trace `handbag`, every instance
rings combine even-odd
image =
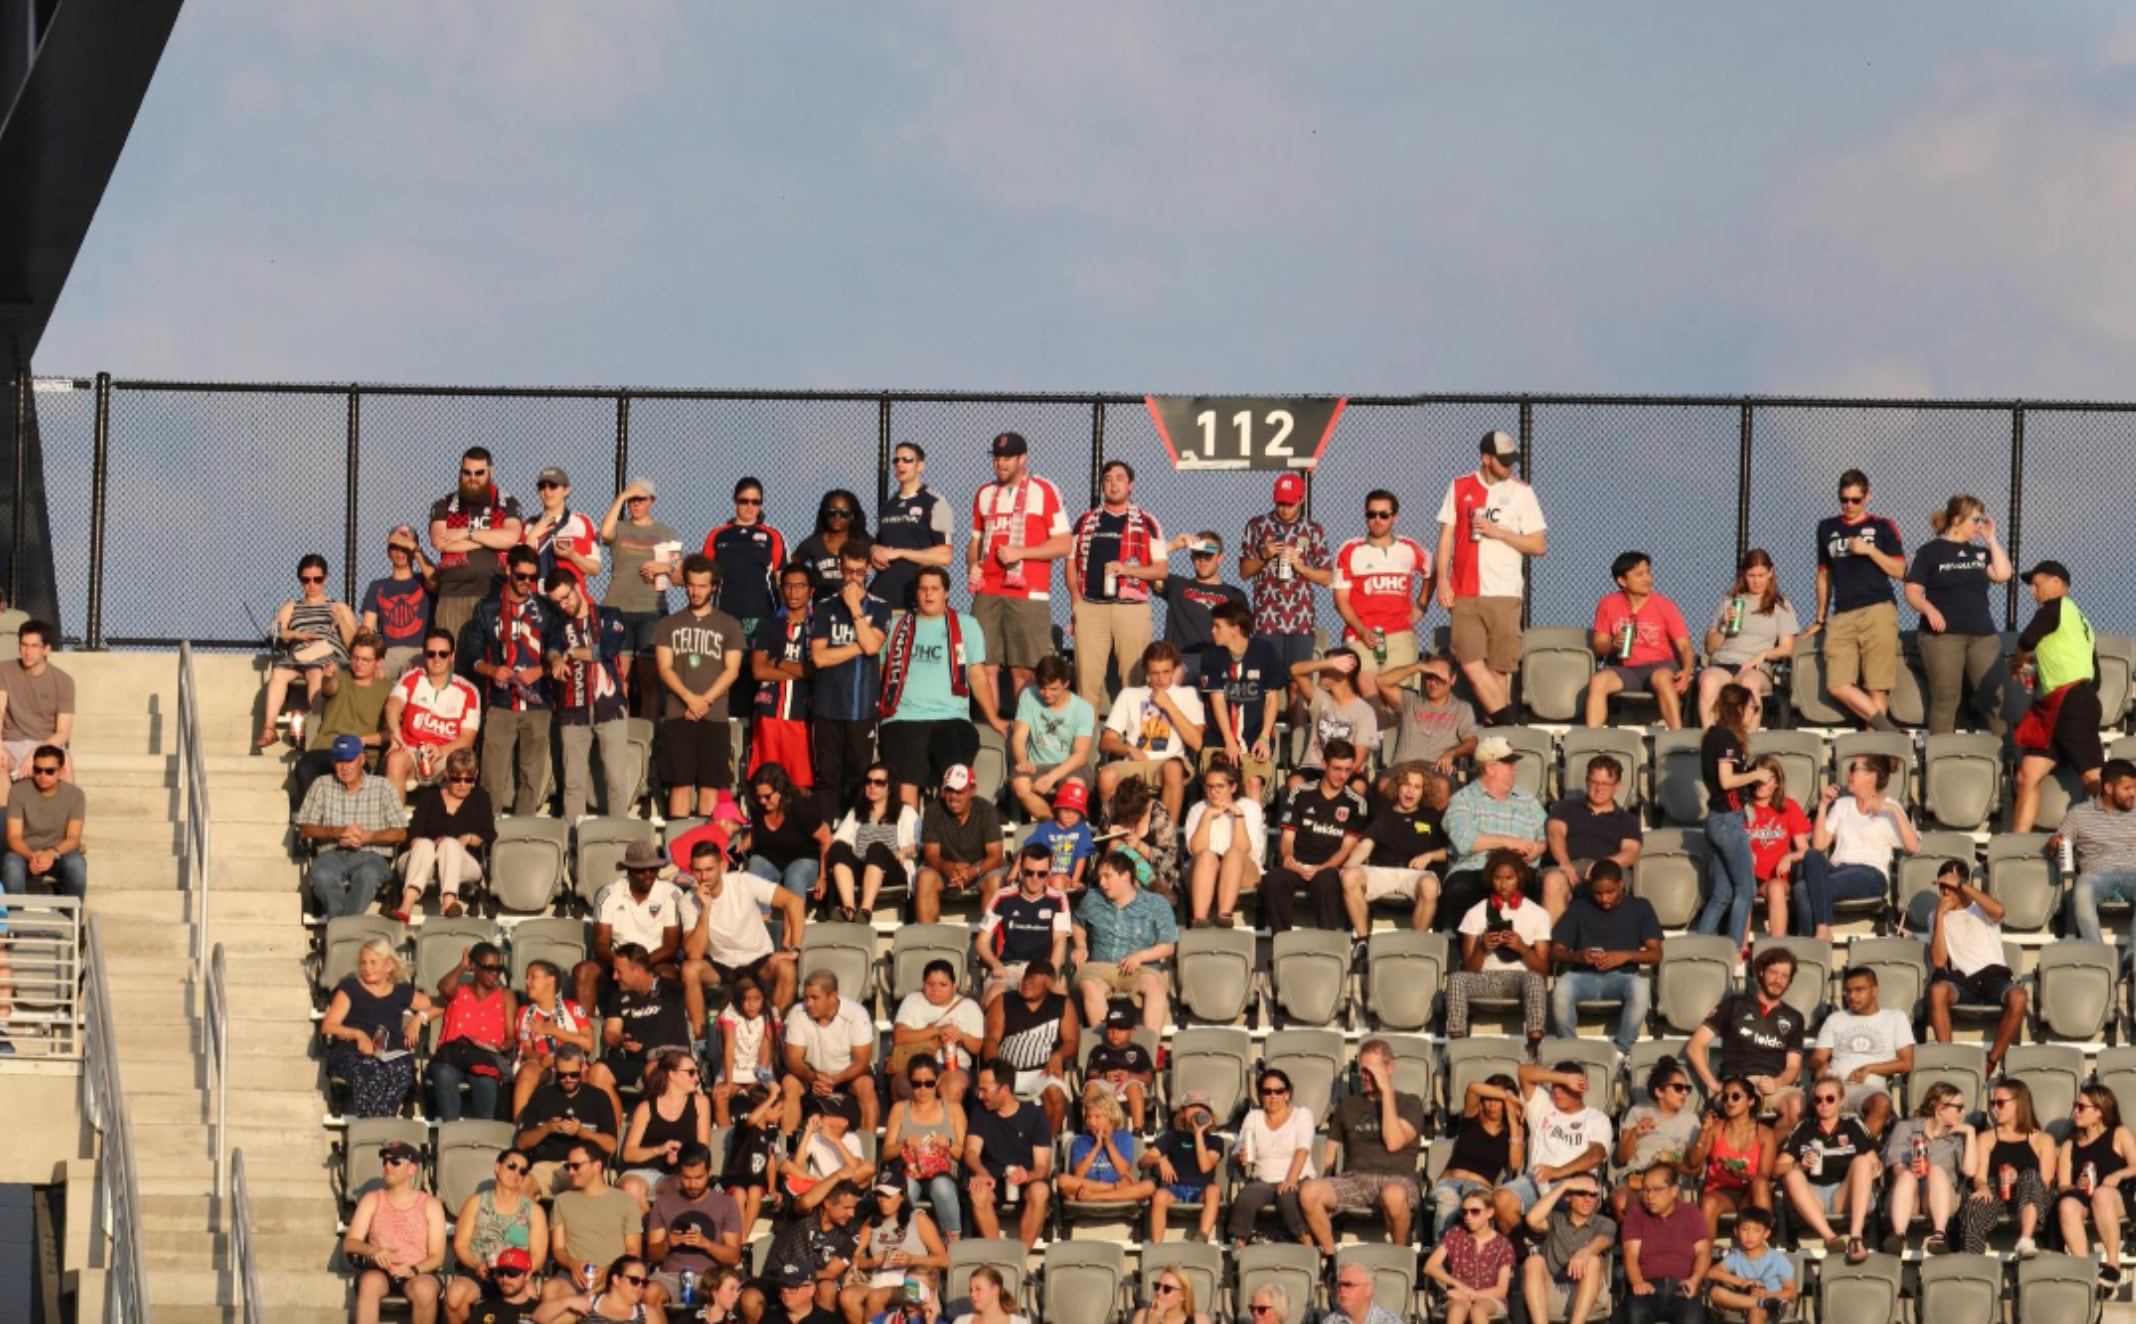
[[[910,1043],[893,1046],[888,1068],[892,1075],[903,1075],[909,1068],[911,1062],[922,1056],[934,1057],[937,1047],[922,1040]],[[963,1002],[964,998],[960,995],[944,1008],[929,1025],[921,1028],[931,1029],[942,1024],[945,1018]]]
[[[459,1037],[442,1043],[434,1055],[436,1059],[464,1074],[503,1079],[503,1056],[467,1037]]]

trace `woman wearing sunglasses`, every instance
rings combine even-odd
[[[2081,1089],[2074,1104],[2072,1129],[2061,1146],[2057,1169],[2058,1213],[2065,1246],[2070,1254],[2083,1258],[2089,1254],[2085,1218],[2090,1213],[2105,1255],[2097,1280],[2102,1288],[2116,1289],[2121,1281],[2120,1263],[2126,1203],[2122,1188],[2127,1179],[2136,1175],[2136,1136],[2121,1123],[2117,1098],[2109,1087],[2095,1084]]]
[[[1301,1184],[1317,1175],[1310,1153],[1316,1124],[1309,1110],[1292,1104],[1292,1083],[1284,1071],[1271,1068],[1261,1074],[1256,1087],[1261,1106],[1246,1114],[1232,1156],[1247,1178],[1235,1195],[1227,1229],[1234,1241],[1242,1243],[1255,1234],[1259,1215],[1272,1203],[1276,1205],[1291,1239],[1303,1241],[1311,1234],[1297,1196]]]
[[[1484,1194],[1465,1196],[1459,1208],[1459,1222],[1431,1252],[1423,1267],[1424,1276],[1444,1289],[1446,1297],[1446,1324],[1479,1324],[1508,1315],[1510,1288],[1515,1259],[1511,1241],[1497,1231],[1492,1203]]]
[[[1875,1184],[1881,1166],[1868,1132],[1856,1118],[1841,1115],[1846,1086],[1839,1076],[1825,1074],[1810,1087],[1811,1113],[1784,1142],[1775,1170],[1794,1210],[1810,1233],[1823,1240],[1827,1251],[1844,1250],[1849,1264],[1863,1263],[1869,1255],[1864,1239],[1875,1197]],[[1849,1221],[1848,1235],[1841,1237],[1830,1220],[1843,1214]]]
[[[1691,1100],[1692,1079],[1677,1057],[1665,1055],[1655,1062],[1645,1082],[1649,1102],[1632,1105],[1623,1116],[1615,1157],[1627,1181],[1611,1193],[1611,1204],[1620,1227],[1629,1208],[1637,1207],[1643,1172],[1659,1161],[1686,1172],[1686,1157],[1701,1131],[1701,1118],[1697,1109],[1687,1106]]]
[[[611,1321],[615,1324],[668,1324],[665,1310],[646,1301],[649,1272],[646,1264],[640,1257],[625,1255],[612,1262],[606,1278],[606,1290],[596,1295],[572,1292],[552,1297],[534,1312],[532,1324],[574,1324],[581,1320]]]
[[[2055,1175],[2057,1155],[2053,1137],[2038,1124],[2029,1087],[2024,1082],[2003,1078],[1991,1087],[1989,1101],[1992,1128],[1980,1146],[1982,1162],[1972,1175],[1973,1189],[1959,1212],[1961,1247],[1968,1254],[1983,1253],[1989,1232],[2008,1215],[2015,1220],[2019,1234],[2015,1249],[2021,1260],[2037,1256],[2036,1234],[2051,1205],[2046,1183]]]
[[[1172,1269],[1161,1270],[1151,1289],[1151,1298],[1148,1304],[1138,1309],[1131,1324],[1210,1324],[1208,1316],[1199,1312],[1191,1283],[1184,1274]]]
[[[883,1145],[884,1159],[902,1166],[908,1202],[917,1206],[924,1186],[927,1199],[949,1242],[961,1239],[961,1197],[957,1179],[957,1157],[964,1153],[968,1121],[962,1107],[945,1099],[940,1088],[942,1075],[939,1061],[925,1054],[915,1057],[905,1069],[909,1096],[892,1104]]]
[[[1717,1238],[1720,1215],[1754,1207],[1772,1212],[1771,1179],[1775,1164],[1776,1142],[1772,1129],[1757,1120],[1757,1089],[1745,1076],[1725,1076],[1718,1097],[1719,1115],[1708,1114],[1687,1158],[1688,1167],[1705,1175],[1699,1209],[1706,1219],[1709,1236]]]
[[[439,888],[440,916],[453,919],[464,912],[458,893],[463,886],[479,882],[483,875],[479,857],[496,839],[495,815],[488,792],[478,784],[478,759],[472,749],[460,749],[447,756],[441,782],[417,789],[408,835],[408,849],[399,863],[404,872],[403,895],[394,916],[406,924],[433,883]]]
[[[856,494],[843,489],[832,489],[821,498],[813,532],[793,550],[792,559],[808,565],[814,573],[818,598],[837,595],[843,583],[840,567],[841,551],[850,540],[864,545],[869,541],[865,513]]]
[[[527,1153],[507,1148],[496,1157],[493,1184],[469,1197],[460,1210],[453,1231],[453,1255],[459,1270],[447,1286],[444,1301],[448,1324],[463,1324],[475,1302],[487,1295],[506,1290],[505,1268],[520,1261],[503,1259],[506,1251],[516,1251],[527,1258],[525,1266],[515,1271],[523,1282],[543,1269],[550,1241],[546,1214],[532,1194],[528,1178],[531,1162]]]
[[[666,1047],[655,1054],[646,1072],[644,1098],[634,1107],[622,1146],[622,1158],[626,1171],[617,1185],[637,1200],[643,1214],[660,1184],[678,1173],[681,1152],[692,1144],[710,1147],[713,1112],[709,1098],[700,1089],[700,1067],[687,1050]]]
[[[357,633],[357,620],[349,606],[330,597],[326,590],[328,567],[324,557],[308,553],[299,564],[300,596],[281,605],[271,625],[269,665],[263,726],[257,745],[264,750],[280,739],[276,727],[291,684],[301,677],[306,685],[308,704],[317,700],[329,669],[338,669],[349,662],[348,647]]]
[[[384,1185],[361,1197],[341,1245],[346,1256],[365,1266],[357,1277],[354,1324],[378,1324],[382,1299],[395,1290],[409,1300],[415,1324],[435,1324],[441,1295],[438,1274],[444,1265],[447,1242],[444,1211],[436,1198],[421,1189],[418,1150],[404,1142],[390,1142],[379,1149]]]
[[[499,1090],[511,1065],[510,1052],[515,1046],[516,1001],[506,982],[506,964],[502,949],[490,942],[478,942],[465,949],[461,960],[440,979],[438,992],[445,1009],[439,1042],[428,1066],[435,1120],[449,1124],[462,1118],[462,1085],[468,1089],[468,1104],[478,1120],[495,1119]]]
[[[879,761],[868,765],[853,804],[838,825],[826,855],[831,881],[839,900],[833,917],[841,922],[871,922],[877,897],[885,886],[909,890],[911,871],[919,851],[920,821],[917,810],[893,795],[893,776],[889,764]]]
[[[893,1167],[885,1169],[877,1178],[872,1192],[873,1209],[855,1217],[868,1216],[852,1259],[852,1268],[866,1275],[866,1281],[842,1287],[839,1298],[840,1309],[847,1319],[872,1319],[902,1300],[908,1274],[930,1276],[948,1271],[948,1252],[941,1233],[927,1213],[912,1207],[907,1198],[907,1185]]]
[[[1933,1255],[1947,1249],[1947,1225],[1957,1206],[1963,1179],[1973,1176],[1979,1165],[1979,1136],[1965,1117],[1965,1099],[1956,1085],[1941,1081],[1927,1088],[1913,1115],[1893,1125],[1882,1157],[1887,1170],[1888,1208],[1892,1235],[1880,1247],[1885,1253],[1898,1254],[1916,1211],[1925,1207],[1933,1229],[1923,1248]]]

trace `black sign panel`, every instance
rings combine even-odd
[[[1345,398],[1313,397],[1153,397],[1146,397],[1147,407],[1176,470],[1311,470],[1318,462],[1347,403]]]

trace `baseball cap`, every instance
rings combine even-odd
[[[966,764],[953,764],[945,771],[942,782],[942,789],[952,791],[960,791],[972,788],[974,780],[972,769]]]
[[[923,1304],[928,1301],[929,1296],[926,1284],[920,1279],[907,1277],[902,1284],[902,1300],[908,1303]]]
[[[648,478],[640,476],[631,478],[628,482],[628,486],[642,492],[648,497],[656,497],[657,493],[653,481]]]
[[[1066,808],[1081,812],[1087,811],[1088,799],[1088,791],[1081,782],[1071,779],[1064,782],[1057,791],[1053,802],[1056,809]]]
[[[1179,1106],[1178,1112],[1184,1113],[1197,1108],[1213,1112],[1212,1096],[1207,1089],[1195,1089],[1187,1091]]]
[[[1296,473],[1284,473],[1277,478],[1274,487],[1274,499],[1277,503],[1288,504],[1302,501],[1305,497],[1306,487],[1304,479]]]
[[[550,466],[541,470],[537,479],[537,484],[551,482],[567,487],[571,485],[568,475],[563,468],[555,466]]]
[[[896,1179],[894,1175],[890,1179],[879,1176],[873,1188],[874,1192],[879,1195],[902,1195],[906,1193],[902,1180]],[[891,1170],[886,1168],[886,1172]]]
[[[1493,456],[1502,460],[1510,460],[1519,454],[1519,444],[1516,438],[1503,430],[1493,430],[1483,435],[1480,444],[1480,453]]]
[[[1482,739],[1477,746],[1473,756],[1474,760],[1479,766],[1496,763],[1517,761],[1521,756],[1505,738],[1493,736]]]
[[[516,1271],[524,1273],[531,1272],[533,1266],[530,1254],[526,1249],[510,1247],[501,1251],[491,1265],[494,1270]]]
[[[345,734],[334,738],[330,747],[331,758],[337,762],[346,762],[361,759],[364,755],[364,746],[359,736]]]
[[[626,849],[622,862],[626,870],[660,869],[666,861],[662,852],[651,841],[632,841]]]
[[[772,1278],[775,1286],[782,1289],[795,1288],[812,1285],[816,1279],[806,1266],[794,1263],[787,1263],[779,1266]]]
[[[2045,560],[2038,563],[2024,574],[2022,578],[2028,584],[2036,577],[2044,574],[2058,578],[2066,584],[2071,582],[2070,573],[2065,565],[2055,560]]]
[[[1026,440],[1021,434],[1013,432],[1005,432],[994,436],[991,445],[991,452],[996,457],[1024,456],[1029,452]]]
[[[1123,1008],[1114,1008],[1108,1013],[1105,1023],[1107,1029],[1132,1029],[1135,1023],[1135,1018],[1130,1012]]]
[[[381,1163],[396,1161],[416,1162],[419,1158],[418,1150],[411,1144],[404,1141],[391,1141],[381,1146],[378,1152]]]

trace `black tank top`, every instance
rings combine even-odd
[[[2003,1167],[2008,1166],[2019,1174],[2039,1171],[2038,1157],[2029,1142],[2029,1138],[2012,1141],[1996,1140],[1992,1145],[1989,1157],[1989,1171],[1991,1184],[1999,1184],[1999,1175]]]
[[[702,1103],[702,1095],[687,1096],[683,1113],[679,1119],[671,1121],[662,1116],[657,1101],[647,1101],[649,1117],[640,1142],[643,1147],[657,1149],[672,1141],[678,1142],[683,1149],[695,1143],[697,1112]],[[659,1170],[665,1175],[675,1175],[679,1165],[667,1161],[664,1155],[641,1165]]]
[[[1510,1165],[1510,1126],[1495,1136],[1486,1130],[1479,1119],[1465,1118],[1457,1128],[1446,1169],[1472,1172],[1495,1183]]]
[[[2121,1170],[2124,1165],[2114,1148],[2114,1132],[2110,1129],[2102,1129],[2100,1135],[2089,1144],[2077,1143],[2072,1132],[2071,1171],[2072,1180],[2081,1187],[2084,1180],[2084,1170],[2087,1163],[2095,1165],[2093,1173],[2094,1186],[2099,1181]]]
[[[1003,998],[1003,1035],[999,1050],[1000,1059],[1011,1068],[1023,1071],[1042,1069],[1059,1044],[1060,1024],[1068,1003],[1064,994],[1049,994],[1043,997],[1036,1008],[1029,1007],[1020,994],[1012,992]]]

